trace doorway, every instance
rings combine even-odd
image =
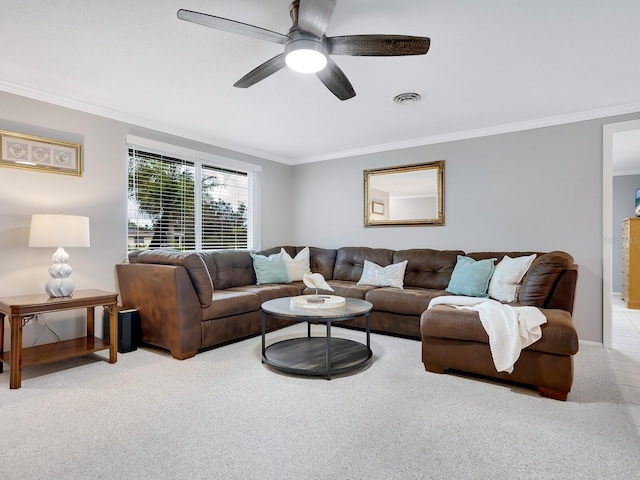
[[[603,345],[607,348],[612,348],[613,282],[612,276],[613,268],[614,227],[613,222],[613,191],[614,157],[616,135],[623,132],[640,131],[640,120],[629,121],[603,125],[603,293]]]

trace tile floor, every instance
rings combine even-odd
[[[640,310],[626,308],[626,302],[622,301],[619,294],[614,294],[612,300],[613,309],[612,322],[612,343],[611,358],[626,401],[629,407],[635,423],[640,433]]]

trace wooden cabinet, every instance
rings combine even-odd
[[[622,248],[622,275],[623,277],[621,298],[627,302],[627,308],[634,309],[640,309],[640,218],[628,218],[623,221]]]

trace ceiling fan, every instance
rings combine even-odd
[[[427,37],[396,35],[355,35],[326,37],[325,33],[336,4],[336,0],[294,0],[290,6],[290,14],[293,24],[286,35],[237,21],[183,9],[176,12],[179,19],[232,33],[243,35],[284,45],[284,52],[268,60],[247,74],[235,83],[234,87],[247,88],[287,66],[297,71],[308,73],[315,73],[322,83],[340,100],[346,100],[355,96],[355,91],[344,73],[328,55],[371,56],[390,56],[423,55],[427,53],[431,40]]]

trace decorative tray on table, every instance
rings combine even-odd
[[[344,297],[332,295],[302,295],[297,297],[292,298],[291,301],[292,306],[299,308],[320,309],[338,308],[343,306],[347,303]]]

